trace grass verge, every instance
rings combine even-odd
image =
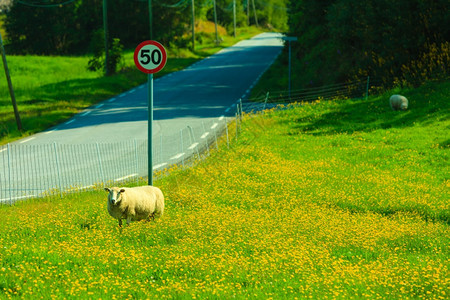
[[[128,90],[145,82],[148,78],[134,66],[133,54],[134,49],[125,52],[122,71],[115,75],[106,77],[99,73],[87,71],[89,56],[77,57],[10,56],[7,57],[9,67],[24,131],[18,132],[4,71],[0,72],[0,145],[39,132],[64,121],[85,108],[97,102],[104,100]],[[240,28],[236,39],[228,36],[223,36],[223,42],[219,45],[214,44],[214,34],[202,33],[202,43],[197,46],[195,50],[167,48],[169,58],[165,68],[154,76],[156,78],[183,69],[197,61],[213,54],[223,48],[228,47],[240,40],[249,38],[261,32],[258,28]]]
[[[238,142],[213,154],[193,168],[173,170],[170,175],[155,182],[166,195],[166,215],[156,223],[136,222],[119,233],[117,222],[107,215],[106,193],[97,191],[68,195],[63,199],[21,202],[12,207],[0,206],[0,246],[0,298],[120,298],[237,299],[289,298],[374,299],[447,298],[450,249],[449,211],[448,132],[450,121],[448,117],[449,82],[429,84],[416,90],[400,91],[410,98],[410,110],[403,112],[390,111],[386,95],[360,100],[322,101],[256,115],[246,115]]]

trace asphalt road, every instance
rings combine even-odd
[[[196,127],[206,119],[217,118],[223,115],[228,116],[234,115],[236,109],[232,107],[240,98],[245,98],[253,85],[259,77],[272,63],[282,48],[281,35],[276,33],[263,33],[251,39],[242,41],[181,71],[167,75],[154,81],[154,119],[153,130],[154,138],[158,138],[160,134],[169,135],[178,133],[180,129],[187,126]],[[34,136],[26,143],[33,144],[46,144],[55,142],[63,144],[75,144],[97,142],[114,142],[126,139],[147,139],[147,96],[148,92],[147,83],[136,88],[87,109],[66,122],[40,134]]]
[[[124,160],[124,155],[137,156],[137,148],[147,139],[148,99],[148,88],[146,83],[129,91],[88,108],[67,121],[46,131],[15,142],[10,147],[10,151],[5,148],[0,149],[0,200],[12,197],[12,189],[16,198],[25,197],[21,187],[24,183],[35,182],[29,193],[34,194],[44,189],[72,185],[89,185],[106,177],[106,161]],[[251,89],[279,54],[283,46],[280,33],[263,33],[251,39],[242,41],[211,56],[181,71],[169,74],[154,81],[154,107],[153,140],[158,149],[154,150],[155,159],[160,167],[173,163],[178,163],[188,154],[186,150],[191,147],[191,154],[195,152],[195,142],[199,141],[222,123],[226,122],[226,118],[235,114],[237,101],[247,97]],[[84,174],[85,181],[71,183],[68,175],[60,173],[80,172],[89,165],[99,165],[102,171],[90,178]],[[104,154],[101,146],[119,148],[112,145],[129,141],[135,144],[131,149],[123,150],[129,154]],[[143,176],[145,171],[145,163],[140,167],[136,166],[136,171],[129,175],[118,172],[107,177]],[[71,152],[78,152],[77,156],[64,158],[58,157],[60,148],[68,149],[71,144],[75,150],[64,150]],[[28,147],[22,156],[12,153],[12,149],[18,149],[23,146]],[[49,184],[43,188],[38,186],[44,177],[48,177]],[[39,169],[52,169],[43,175]],[[51,178],[56,176],[64,178],[64,182]],[[79,153],[90,147],[89,153]],[[48,162],[56,158],[57,162]],[[94,149],[90,145],[97,145]]]

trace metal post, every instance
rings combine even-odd
[[[289,41],[289,86],[288,90],[289,94],[289,101],[291,98],[291,41]]]
[[[267,109],[266,108],[267,103],[269,98],[269,92],[267,92],[264,105],[263,110]]]
[[[242,121],[243,110],[242,107],[242,99],[239,99],[239,106],[240,110],[239,108],[240,114],[240,121]]]
[[[256,25],[256,27],[259,27],[257,16],[256,11],[254,0],[252,0],[253,8],[254,12],[254,16]]]
[[[17,126],[19,131],[22,131],[22,126],[20,116],[18,110],[14,92],[12,84],[8,67],[2,38],[0,33],[0,51],[2,52],[2,56],[5,73],[7,80],[10,95],[13,107]]]
[[[109,65],[109,60],[108,43],[109,35],[108,31],[107,12],[107,0],[103,0],[103,16],[104,34],[105,54],[105,74],[108,75],[110,74]]]
[[[217,20],[216,5],[216,0],[214,0],[214,14],[215,30],[216,40],[216,44],[219,44],[218,33]]]
[[[148,185],[153,185],[153,155],[152,150],[153,144],[152,140],[153,130],[153,95],[153,74],[148,74]]]
[[[137,141],[138,140],[134,139],[135,153],[135,174],[139,174],[138,170],[139,170],[138,156]],[[137,176],[137,183],[139,179],[139,176]]]
[[[60,196],[61,198],[63,197],[62,192],[61,176],[60,172],[58,156],[57,151],[57,146],[55,141],[54,143],[55,161],[56,162],[57,172],[59,188],[60,192]]]
[[[160,135],[160,161],[158,162],[162,163],[164,161],[163,158],[162,154],[163,152],[163,141],[162,132]]]
[[[233,20],[234,34],[234,38],[236,38],[236,0],[233,0]]]
[[[181,148],[181,152],[179,153],[183,154],[183,136],[182,131],[183,131],[181,128],[180,132],[180,136],[181,146],[180,144]],[[182,155],[182,164],[184,168],[184,155]]]
[[[209,146],[208,141],[208,139],[206,135],[205,137],[206,144],[208,155],[210,154]],[[206,134],[207,133],[205,125],[203,121],[202,122],[203,129],[204,131],[205,136]]]
[[[225,126],[227,141],[227,146],[229,149],[230,145],[229,139],[228,128],[228,124],[226,120],[225,122]]]
[[[12,182],[11,161],[11,154],[10,145],[8,142],[7,147],[7,151],[8,163],[8,167],[9,185],[9,191],[10,205],[12,205]]]
[[[195,50],[195,7],[194,0],[191,1],[192,11],[192,49]]]

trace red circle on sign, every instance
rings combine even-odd
[[[139,70],[145,73],[150,74],[156,73],[163,69],[166,63],[167,59],[167,54],[165,49],[158,41],[149,40],[141,43],[137,46],[134,52],[134,60],[135,64]]]

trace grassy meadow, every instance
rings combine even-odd
[[[120,232],[115,221],[106,212],[106,192],[96,191],[67,195],[63,198],[28,201],[0,207],[0,298],[11,299],[159,299],[296,299],[449,299],[450,222],[448,153],[449,149],[449,108],[450,82],[435,83],[413,90],[391,91],[404,93],[410,100],[410,110],[403,112],[391,111],[388,102],[389,93],[363,100],[318,101],[253,115],[245,115],[238,141],[214,153],[207,159],[188,169],[175,169],[155,182],[166,195],[166,213],[158,222],[134,222]]]
[[[122,69],[118,74],[106,77],[100,72],[91,72],[87,70],[88,63],[90,56],[69,57],[65,56],[21,56],[7,55],[7,60],[12,82],[23,127],[23,132],[18,132],[4,71],[0,71],[0,145],[39,132],[64,121],[93,104],[121,93],[146,82],[147,76],[135,67],[133,57],[134,49],[125,51],[121,65]],[[197,61],[211,55],[224,48],[232,45],[240,40],[250,38],[262,31],[253,27],[239,29],[236,39],[226,35],[226,32],[221,31],[223,40],[219,46],[213,40],[215,35],[209,32],[213,23],[200,22],[201,28],[198,34],[202,36],[202,43],[197,43],[195,51],[167,47],[168,59],[166,66],[161,72],[155,74],[155,78],[183,69]]]

